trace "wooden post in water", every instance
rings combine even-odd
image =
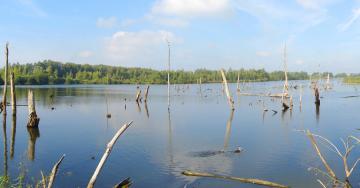
[[[149,88],[149,86],[148,84],[145,91],[144,101],[146,104],[147,101]]]
[[[5,61],[6,59],[5,65],[4,82],[3,96],[2,107],[1,105],[3,112],[4,110],[4,114],[6,114],[6,99],[7,89],[7,85],[8,69],[8,58],[9,52],[8,47],[9,43],[6,43],[5,52]]]
[[[12,111],[12,115],[15,116],[16,116],[16,98],[15,87],[14,72],[12,72],[10,77],[11,93],[11,99]]]
[[[35,102],[34,95],[32,90],[29,90],[28,93],[28,103],[29,119],[27,125],[27,127],[32,128],[37,128],[40,120],[37,115],[36,113],[35,106]]]
[[[231,109],[234,110],[235,110],[234,106],[234,102],[231,96],[228,85],[226,77],[223,69],[220,70],[222,76],[224,87],[227,97],[228,101],[229,104]]]

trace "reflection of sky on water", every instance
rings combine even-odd
[[[306,136],[294,130],[299,129],[309,129],[330,139],[341,147],[339,138],[351,135],[359,136],[358,127],[359,118],[356,113],[360,102],[359,98],[341,98],[345,96],[358,94],[353,86],[342,86],[337,84],[333,91],[320,91],[322,102],[317,116],[313,97],[307,82],[302,82],[304,87],[301,112],[299,106],[299,90],[290,90],[294,100],[294,110],[282,113],[280,100],[257,96],[236,96],[236,84],[229,84],[233,93],[236,109],[232,115],[219,84],[202,84],[201,97],[197,85],[171,87],[172,91],[171,114],[167,112],[166,86],[155,85],[150,87],[149,102],[137,105],[134,100],[136,92],[136,85],[90,86],[34,86],[38,115],[40,116],[39,137],[26,129],[27,111],[26,106],[19,106],[16,122],[16,130],[12,129],[13,120],[8,110],[6,131],[7,141],[0,145],[2,151],[10,149],[6,154],[14,157],[1,155],[1,161],[5,159],[10,176],[16,177],[19,170],[19,164],[27,168],[31,177],[40,178],[40,170],[50,172],[53,164],[65,153],[66,157],[62,163],[56,185],[63,187],[85,186],[105,149],[106,144],[124,123],[134,119],[133,124],[117,142],[97,182],[99,186],[112,186],[127,177],[132,177],[135,187],[182,187],[186,184],[202,187],[238,187],[239,183],[202,178],[185,177],[180,174],[184,170],[194,170],[242,177],[259,178],[290,185],[294,187],[317,187],[316,177],[306,169],[310,166],[321,167],[320,161],[315,154]],[[280,81],[267,83],[246,83],[241,85],[243,93],[276,93],[282,90]],[[239,146],[245,149],[241,154],[227,152],[205,157],[197,157],[190,154],[193,152],[234,150]],[[342,173],[342,166],[337,157],[323,147],[322,149],[333,168]],[[19,87],[17,91],[19,104],[26,104],[26,87]],[[359,172],[354,172],[352,180],[359,183]],[[110,119],[106,118],[107,108],[105,95],[108,99],[108,111],[112,115]],[[354,151],[351,160],[360,154],[360,149]],[[244,187],[254,187],[251,185],[240,185]],[[273,115],[272,109],[279,113]],[[264,107],[269,110],[264,113]],[[50,95],[54,96],[51,100]]]

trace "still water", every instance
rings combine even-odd
[[[129,176],[133,182],[133,187],[259,187],[231,181],[206,178],[186,177],[180,173],[185,170],[189,170],[249,178],[258,178],[296,187],[320,187],[317,178],[325,181],[324,177],[309,170],[310,166],[324,169],[309,140],[305,134],[296,130],[308,129],[329,139],[342,149],[340,138],[345,138],[350,135],[360,137],[360,117],[359,113],[360,97],[343,98],[350,95],[358,95],[358,86],[345,85],[335,82],[332,90],[328,91],[321,90],[321,107],[316,110],[312,91],[308,81],[292,81],[290,85],[303,85],[302,108],[299,107],[300,88],[290,90],[294,101],[293,110],[282,113],[281,100],[258,96],[240,96],[236,94],[236,84],[230,84],[235,103],[235,112],[231,112],[220,84],[203,84],[200,89],[198,85],[183,85],[171,86],[171,109],[169,114],[167,107],[167,85],[151,85],[147,105],[135,103],[136,85],[85,85],[63,86],[30,86],[17,88],[18,105],[27,104],[27,91],[30,87],[35,91],[36,108],[40,121],[39,130],[27,129],[27,106],[19,106],[16,119],[11,117],[11,107],[8,107],[8,115],[2,132],[0,148],[3,165],[0,169],[1,175],[6,173],[14,180],[22,172],[26,172],[26,182],[34,183],[41,178],[40,170],[48,174],[53,166],[62,154],[67,154],[60,167],[54,187],[85,187],[105,150],[106,145],[122,125],[133,120],[132,126],[120,137],[97,180],[96,187],[111,187]],[[278,93],[282,91],[282,82],[241,83],[241,92],[252,93]],[[342,162],[338,156],[322,146],[322,151],[333,169],[342,178],[344,174]],[[354,187],[360,187],[360,166],[352,174],[350,181]],[[360,147],[354,149],[349,158],[350,164],[360,156]],[[240,154],[231,152],[238,147],[245,149]],[[111,118],[107,119],[106,112],[111,113]],[[143,92],[146,86],[139,85]]]

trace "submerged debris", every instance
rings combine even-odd
[[[245,150],[241,147],[237,147],[235,150],[227,151],[222,150],[214,151],[209,150],[207,151],[191,152],[190,151],[190,156],[195,157],[210,157],[221,154],[230,153],[240,153]]]

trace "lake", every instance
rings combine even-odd
[[[258,178],[296,187],[321,187],[317,179],[325,180],[324,176],[308,169],[313,167],[325,170],[308,137],[301,130],[308,130],[327,138],[343,149],[340,138],[345,138],[350,135],[360,138],[360,117],[359,113],[360,101],[359,97],[343,98],[347,96],[360,94],[358,85],[344,85],[335,80],[333,89],[328,91],[320,90],[321,102],[320,108],[316,110],[313,94],[309,81],[290,81],[290,85],[303,85],[302,108],[299,107],[299,99],[300,89],[291,88],[289,93],[293,95],[294,108],[283,113],[280,99],[258,96],[240,96],[236,94],[236,84],[229,84],[235,103],[235,112],[231,112],[225,95],[221,90],[221,84],[201,84],[201,91],[197,84],[171,86],[171,105],[169,114],[167,107],[167,85],[150,85],[148,102],[137,105],[135,98],[137,85],[76,85],[54,86],[22,86],[17,88],[17,104],[27,104],[27,91],[30,87],[35,92],[36,108],[40,121],[38,130],[27,128],[28,111],[26,106],[18,106],[16,120],[11,117],[11,107],[8,105],[6,123],[3,127],[0,149],[3,153],[0,158],[4,162],[1,174],[7,173],[13,181],[22,172],[26,172],[26,182],[33,184],[41,178],[40,170],[49,175],[53,166],[63,154],[67,154],[60,167],[55,182],[55,187],[86,187],[88,182],[105,150],[107,144],[121,126],[133,119],[133,123],[119,139],[115,145],[96,182],[95,187],[111,187],[128,177],[132,179],[134,187],[260,187],[255,185],[246,184],[227,180],[184,176],[180,172],[188,170],[249,178]],[[241,92],[252,93],[278,93],[282,91],[282,82],[241,83]],[[345,176],[341,159],[322,144],[321,150],[331,166],[341,179]],[[360,187],[360,167],[356,167],[350,179],[353,187]],[[354,149],[349,157],[350,165],[360,156],[360,147]],[[238,146],[244,149],[240,154],[233,152]],[[111,119],[106,117],[106,113],[111,113]],[[139,85],[143,92],[146,85]]]

